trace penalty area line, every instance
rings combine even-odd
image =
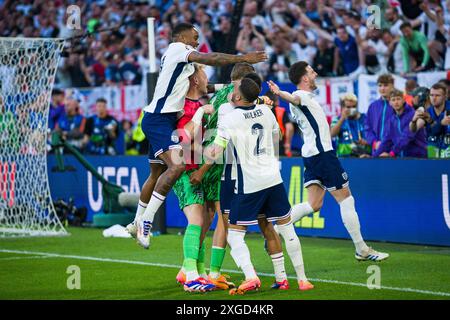
[[[106,258],[72,255],[44,252],[27,251],[19,250],[0,249],[0,252],[5,253],[25,254],[26,255],[41,256],[57,258],[65,258],[82,260],[128,264],[170,268],[181,269],[180,265],[157,263],[141,261]],[[404,292],[417,293],[438,296],[450,297],[450,292],[440,292],[410,288],[406,288],[386,286],[380,286],[380,289]],[[363,283],[341,281],[325,279],[309,278],[310,281],[318,282],[352,286],[365,287],[367,288],[367,284]],[[222,269],[223,272],[238,274],[242,273],[241,271],[229,269]],[[259,273],[259,276],[274,277],[274,274],[268,273]],[[296,277],[290,276],[289,279],[296,279]]]

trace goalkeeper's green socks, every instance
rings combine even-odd
[[[183,246],[184,258],[183,267],[186,273],[186,282],[188,282],[197,279],[199,275],[197,268],[197,262],[199,258],[200,241],[201,231],[201,226],[197,225],[189,224],[186,229],[183,240]]]
[[[207,277],[206,271],[205,268],[205,248],[204,241],[200,247],[198,256],[197,265],[198,272],[200,276],[206,279]]]
[[[216,279],[220,276],[220,272],[224,258],[226,249],[224,248],[213,246],[212,248],[211,259],[210,270],[210,274],[209,274],[211,278]]]

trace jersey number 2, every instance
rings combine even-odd
[[[261,144],[264,134],[264,129],[262,125],[258,123],[255,123],[252,127],[252,135],[258,135],[256,142],[256,145],[254,149],[254,155],[257,156],[258,156],[265,153],[265,148],[261,148],[260,144]]]

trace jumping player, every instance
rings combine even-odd
[[[155,214],[165,200],[166,196],[179,177],[185,170],[182,154],[177,135],[174,133],[179,112],[183,110],[185,96],[189,86],[189,78],[194,72],[193,62],[215,66],[221,66],[240,62],[257,63],[268,59],[264,52],[255,52],[242,55],[232,55],[220,53],[200,53],[195,50],[198,45],[199,33],[191,23],[179,23],[173,30],[172,35],[173,41],[169,46],[161,60],[161,67],[152,102],[144,108],[145,113],[142,123],[142,129],[150,144],[149,151],[151,174],[143,186],[134,224],[129,227],[130,233],[134,233],[137,224],[137,242],[147,250],[150,244],[149,236]]]
[[[292,219],[294,223],[305,216],[321,209],[325,191],[329,191],[339,204],[342,219],[345,226],[352,239],[356,249],[355,258],[360,261],[366,260],[381,261],[388,258],[389,254],[377,251],[367,246],[361,235],[359,219],[355,207],[355,201],[350,191],[348,177],[341,165],[332,147],[330,129],[323,109],[314,97],[313,91],[317,88],[315,81],[317,74],[307,62],[299,61],[291,66],[289,70],[289,77],[292,83],[296,85],[298,90],[291,94],[281,90],[274,82],[269,81],[270,90],[281,98],[290,103],[290,110],[303,134],[304,144],[302,148],[302,153],[305,169],[304,184],[308,191],[308,202],[297,204],[292,209]]]

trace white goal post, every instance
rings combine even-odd
[[[0,38],[0,237],[68,235],[57,216],[53,205],[49,187],[47,169],[47,131],[50,99],[60,55],[64,45],[64,39],[30,38]]]

